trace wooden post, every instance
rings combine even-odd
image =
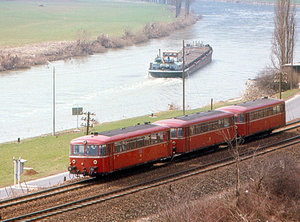
[[[183,51],[182,49],[183,57],[182,68],[182,72],[183,88],[183,115],[185,115],[185,48],[184,39],[183,42]]]
[[[211,98],[211,110],[213,110],[213,98]]]

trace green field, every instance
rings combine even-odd
[[[67,171],[67,169],[69,162],[68,158],[69,150],[69,142],[74,138],[84,135],[84,132],[74,133],[61,132],[55,137],[51,136],[51,135],[27,139],[22,141],[19,143],[16,142],[0,144],[1,155],[0,156],[0,187],[8,186],[13,184],[13,157],[26,159],[25,167],[31,167],[38,173],[34,175],[22,175],[21,180],[26,181],[51,175]],[[182,115],[182,111],[178,110],[173,111],[167,111],[156,114],[154,118],[147,115],[108,123],[104,123],[95,127],[91,130],[99,132],[135,125],[138,123],[143,123],[147,121],[153,122],[162,119],[164,119]],[[291,90],[282,93],[283,98],[288,98],[300,92],[299,88],[298,90]],[[224,106],[240,102],[238,101],[233,101],[229,102],[221,102],[214,104],[214,109],[223,106]],[[189,110],[185,113],[187,114],[193,113],[210,109],[210,105],[199,109]]]
[[[3,48],[41,42],[69,40],[77,40],[84,32],[87,38],[94,39],[102,33],[107,34],[111,36],[115,36],[123,34],[125,29],[134,32],[144,27],[145,24],[156,21],[171,21],[174,17],[173,13],[164,5],[116,0],[57,0],[36,1],[32,0],[20,0],[12,1],[0,0],[0,47]]]

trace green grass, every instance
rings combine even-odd
[[[295,94],[300,93],[300,89],[291,89],[293,90],[288,90],[284,92],[281,93],[282,99],[285,100],[286,100],[290,98],[295,95]],[[275,93],[275,97],[279,99],[280,96],[278,92],[276,95]]]
[[[0,39],[0,47],[4,47],[21,46],[27,44],[51,41],[74,40],[78,39],[81,33],[86,32],[89,39],[94,39],[102,33],[112,36],[117,36],[123,34],[125,29],[134,32],[143,28],[145,24],[156,21],[164,21],[168,22],[172,20],[174,16],[170,10],[164,5],[140,3],[125,1],[90,0],[84,1],[75,0],[67,1],[35,1],[17,0],[15,1],[0,1],[0,28],[1,32]]]

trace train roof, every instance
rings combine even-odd
[[[283,103],[285,101],[276,99],[264,97],[264,98],[259,99],[251,101],[247,101],[245,102],[239,103],[229,106],[218,108],[217,110],[225,111],[235,113],[247,112],[252,111],[259,109],[264,108],[275,105]]]
[[[83,136],[72,140],[70,144],[80,144],[84,142],[88,144],[103,144],[125,139],[144,135],[154,133],[168,129],[168,127],[151,124],[142,124],[144,125],[139,125],[118,129],[96,133],[92,135]]]
[[[153,124],[161,125],[171,127],[184,127],[191,124],[194,124],[206,121],[217,119],[228,116],[229,116],[233,115],[222,111],[216,110],[212,110],[214,111],[208,111],[200,112],[188,115],[181,116],[170,119],[162,120],[154,122]]]

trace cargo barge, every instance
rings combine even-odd
[[[183,58],[182,54],[183,50],[179,51],[165,51],[161,54],[159,49],[159,55],[155,58],[154,62],[150,63],[149,73],[152,77],[159,78],[183,78],[183,67],[182,69],[183,62]],[[184,61],[185,67],[184,72],[186,77],[203,67],[212,61],[212,54],[213,50],[210,45],[204,45],[201,43],[197,42],[195,43],[186,45],[184,50],[185,52]]]

